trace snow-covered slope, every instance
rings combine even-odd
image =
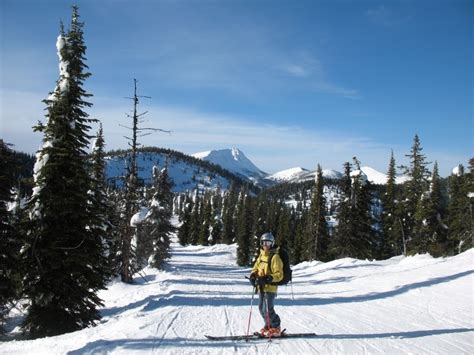
[[[268,176],[268,179],[277,182],[289,182],[293,183],[302,182],[310,180],[314,180],[316,176],[316,171],[312,171],[299,167],[287,169]],[[342,173],[334,170],[328,169],[322,169],[323,177],[330,179],[338,179],[342,177]]]
[[[264,178],[268,175],[258,168],[247,158],[243,152],[236,148],[227,149],[214,150],[193,154],[193,157],[207,161],[220,166],[225,169],[236,174],[256,182]]]
[[[203,190],[214,190],[218,187],[222,189],[227,189],[230,185],[232,180],[238,178],[230,172],[219,173],[206,166],[200,161],[191,157],[178,152],[163,152],[158,148],[150,148],[150,151],[143,151],[139,152],[137,157],[138,175],[146,183],[152,183],[152,172],[153,166],[163,167],[168,166],[168,173],[174,184],[172,188],[174,192],[179,192],[196,189]],[[114,155],[106,158],[106,175],[109,182],[118,184],[122,184],[124,175],[126,174],[128,161],[121,155]]]
[[[316,175],[316,171],[310,171],[300,167],[280,171],[267,177],[268,179],[277,182],[299,182],[311,180],[314,180]],[[361,171],[364,173],[367,178],[367,180],[374,184],[387,184],[387,175],[376,170],[375,168],[367,167],[361,167]],[[331,179],[340,179],[343,175],[342,173],[335,170],[329,169],[323,169],[323,177]],[[397,176],[396,183],[400,184],[408,180],[407,176]]]
[[[387,175],[376,170],[370,167],[365,166],[367,167],[361,167],[362,172],[367,176],[367,178],[371,183],[383,185],[387,183],[387,179],[388,179]],[[401,184],[409,180],[410,179],[406,176],[401,175],[396,177],[396,182],[397,184]]]
[[[311,339],[275,339],[270,342],[263,340],[246,343],[226,341],[217,343],[205,339],[204,334],[223,335],[246,334],[251,308],[252,290],[244,276],[251,270],[235,266],[236,245],[218,245],[210,247],[194,246],[183,247],[173,243],[173,256],[166,271],[146,269],[142,276],[138,276],[132,286],[116,281],[110,284],[109,289],[100,293],[105,305],[102,311],[103,319],[96,327],[58,336],[28,341],[9,341],[0,343],[0,354],[224,354],[419,354],[474,354],[473,263],[474,249],[453,257],[436,259],[426,255],[410,257],[396,257],[383,261],[367,261],[344,258],[327,263],[307,262],[294,266],[293,287],[280,287],[275,308],[288,332],[316,332],[318,337]],[[263,324],[254,299],[250,330],[259,329]],[[15,326],[22,319],[18,309],[7,325],[10,334],[19,331]]]
[[[268,179],[276,181],[292,181],[300,179],[302,175],[306,174],[310,171],[301,167],[294,167],[296,168],[292,168],[281,171],[278,172],[268,176]]]

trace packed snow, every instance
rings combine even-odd
[[[226,353],[249,354],[318,354],[351,353],[398,354],[402,353],[429,354],[474,354],[474,304],[473,249],[450,258],[433,258],[428,255],[419,255],[412,257],[396,257],[383,261],[358,260],[347,258],[325,263],[305,262],[293,267],[294,275],[292,286],[280,286],[275,308],[288,332],[316,332],[319,336],[308,339],[279,339],[250,341],[227,341],[215,342],[205,339],[204,334],[229,335],[246,333],[251,307],[252,290],[245,277],[251,269],[236,266],[236,245],[184,246],[174,243],[170,263],[165,271],[147,269],[135,278],[135,284],[125,284],[115,280],[100,295],[105,302],[101,321],[96,327],[58,336],[34,340],[17,340],[0,343],[0,354],[128,354],[135,353],[158,354],[221,354]],[[12,336],[18,333],[22,315],[16,310],[6,328]],[[258,330],[263,325],[254,298],[250,330]]]

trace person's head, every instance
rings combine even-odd
[[[260,239],[260,244],[263,250],[268,250],[274,246],[275,240],[275,239],[272,233],[271,232],[267,232],[263,234],[262,235]]]

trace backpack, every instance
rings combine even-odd
[[[277,246],[276,250],[271,252],[269,261],[268,262],[269,268],[271,274],[271,265],[272,259],[275,254],[279,254],[280,257],[283,263],[283,279],[278,282],[271,283],[271,285],[285,285],[292,280],[292,271],[290,265],[289,255],[287,251],[287,250],[280,246],[279,249]]]

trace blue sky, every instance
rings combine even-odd
[[[139,80],[139,92],[153,98],[143,100],[140,109],[149,111],[146,124],[174,131],[171,135],[160,133],[143,139],[143,144],[172,148],[189,154],[212,149],[238,147],[261,169],[270,173],[297,166],[314,169],[319,162],[324,168],[342,170],[342,164],[356,155],[363,164],[386,172],[392,148],[398,165],[405,163],[415,134],[419,135],[428,161],[438,161],[442,175],[447,175],[456,164],[465,164],[474,153],[473,106],[473,54],[474,2],[468,0],[332,1],[274,1],[226,0],[218,1],[78,0],[87,46],[87,60],[92,76],[86,83],[85,89],[94,95],[90,100],[94,105],[87,113],[103,122],[107,147],[111,149],[126,147],[126,130],[118,124],[128,124],[126,115],[132,103],[123,98],[132,94],[134,77]],[[61,18],[67,25],[70,20],[70,1],[0,0],[0,29],[1,51],[0,74],[1,136],[18,150],[34,152],[41,142],[41,135],[32,131],[31,126],[44,118],[44,105],[41,101],[53,90],[59,74],[55,44]]]

